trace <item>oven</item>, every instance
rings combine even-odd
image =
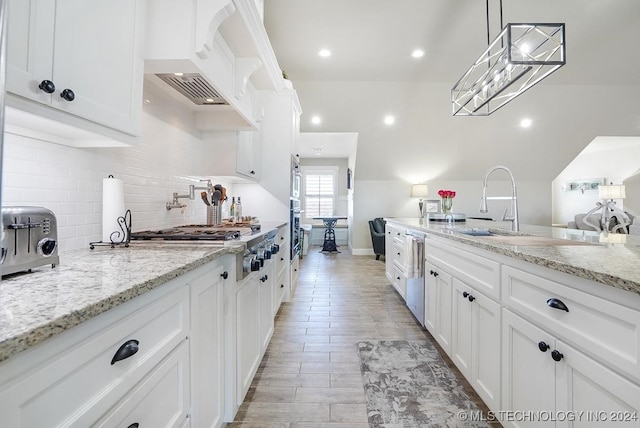
[[[295,156],[291,156],[291,198],[299,199],[301,195],[301,187],[302,177],[299,163]]]
[[[290,257],[292,261],[300,254],[301,248],[301,237],[300,218],[301,214],[300,203],[299,199],[291,197],[290,200]]]

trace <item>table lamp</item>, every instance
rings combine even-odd
[[[414,184],[411,188],[411,197],[415,197],[419,198],[419,206],[420,218],[424,218],[424,207],[423,198],[428,196],[428,186],[425,184]]]

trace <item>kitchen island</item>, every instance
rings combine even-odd
[[[406,279],[402,278],[404,254],[402,248],[406,232],[417,231],[425,234],[424,285],[424,326],[465,377],[502,424],[511,427],[522,426],[523,421],[511,416],[526,413],[545,422],[544,426],[561,426],[560,414],[581,422],[605,422],[604,419],[586,419],[592,414],[622,419],[616,426],[636,426],[640,415],[640,239],[635,236],[601,236],[594,232],[535,226],[521,226],[518,232],[510,232],[510,223],[469,220],[462,225],[407,219],[387,218],[386,237],[394,251],[387,250],[387,275],[401,295]]]

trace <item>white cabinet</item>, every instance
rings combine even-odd
[[[274,299],[276,280],[275,273],[275,262],[272,260],[265,263],[264,268],[260,271],[259,316],[259,332],[260,354],[261,358],[266,349],[273,333],[274,327],[273,298]]]
[[[553,416],[570,414],[576,420],[570,425],[568,420],[548,420],[513,418],[519,420],[502,420],[503,425],[511,427],[560,426],[629,426],[638,427],[640,414],[640,387],[612,371],[565,342],[557,339],[551,334],[527,321],[505,308],[504,312],[503,335],[504,340],[503,353],[503,384],[504,398],[501,410],[515,412],[512,414],[545,414]]]
[[[289,259],[289,248],[286,239],[288,228],[288,224],[279,228],[276,236],[275,241],[279,246],[279,252],[273,256],[275,264],[276,279],[274,283],[273,304],[273,316],[275,317],[282,303],[286,299],[291,299],[287,292],[289,288],[289,284],[290,274],[289,270],[290,266]]]
[[[91,426],[121,400],[142,401],[142,397],[131,391],[140,389],[140,394],[147,394],[147,388],[141,386],[140,382],[154,376],[151,372],[179,345],[184,344],[189,333],[189,291],[177,279],[170,283],[111,310],[59,335],[38,347],[30,349],[18,358],[9,360],[0,367],[0,426],[13,427],[70,426],[84,427]],[[177,389],[166,397],[171,414],[186,417],[188,410],[182,401],[172,401],[178,394],[181,400],[190,401],[188,368],[183,364],[178,373],[184,378],[173,382]]]
[[[387,222],[385,229],[386,234],[385,243],[385,266],[387,278],[402,298],[404,300],[406,300],[406,278],[404,270],[405,262],[405,235],[406,229]]]
[[[190,339],[191,363],[191,394],[192,398],[191,419],[193,426],[212,427],[222,426],[224,414],[224,384],[225,380],[224,371],[224,302],[223,289],[226,284],[235,282],[235,261],[232,255],[226,255],[216,261],[213,267],[205,274],[190,281],[191,332]]]
[[[236,395],[235,399],[238,406],[243,401],[258,367],[261,357],[261,346],[259,334],[260,328],[260,280],[259,271],[245,278],[239,286],[236,296],[236,329],[235,333],[236,347]]]
[[[139,135],[142,98],[143,64],[140,49],[144,6],[142,1],[116,0],[105,2],[89,2],[78,0],[11,0],[9,6],[7,60],[7,91],[17,96],[6,99],[9,105],[45,116],[55,120],[68,121],[70,115],[82,118],[131,135]],[[75,126],[79,123],[70,119]]]
[[[100,428],[119,427],[182,427],[189,423],[189,352],[187,344],[183,343],[155,368],[151,374],[146,378],[103,418],[92,426]]]
[[[299,274],[300,263],[298,254],[291,262],[290,267],[290,296],[293,297],[295,292],[296,287]]]
[[[500,407],[500,355],[498,351],[501,346],[501,308],[499,304],[456,278],[452,278],[452,323],[451,358],[490,409],[497,411]]]
[[[206,133],[203,137],[204,145],[204,157],[210,160],[207,164],[206,169],[199,172],[200,174],[225,178],[233,182],[260,181],[261,157],[260,133],[251,131],[239,131],[237,132],[216,132]]]
[[[452,319],[452,277],[446,272],[437,268],[427,260],[425,264],[425,326],[430,332],[446,353],[450,355],[451,349]]]

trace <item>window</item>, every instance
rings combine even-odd
[[[304,216],[308,219],[321,216],[334,216],[336,185],[336,180],[338,169],[337,167],[325,167],[321,168],[315,167],[303,167],[304,193]]]

